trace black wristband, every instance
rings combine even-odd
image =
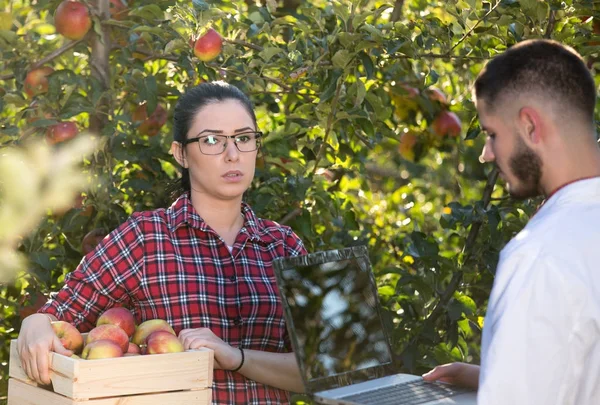
[[[234,372],[236,372],[240,370],[244,364],[245,358],[244,354],[244,350],[240,347],[238,347],[241,353],[241,361],[238,367],[229,371]]]

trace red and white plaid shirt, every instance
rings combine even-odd
[[[208,328],[230,345],[248,349],[280,353],[292,351],[272,266],[273,258],[306,254],[303,244],[290,228],[270,221],[257,218],[251,208],[243,203],[241,209],[244,219],[244,225],[237,237],[231,253],[223,241],[202,219],[194,209],[188,195],[184,194],[168,209],[136,213],[107,236],[94,250],[84,257],[75,271],[67,275],[64,287],[39,311],[52,314],[75,325],[82,333],[94,327],[98,316],[112,306],[125,306],[131,309],[138,324],[149,319],[163,319],[173,326],[176,333],[185,328]],[[277,404],[290,402],[288,392],[247,379],[242,374],[215,369],[213,389],[213,404]]]

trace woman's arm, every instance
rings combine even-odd
[[[244,349],[244,364],[238,372],[252,380],[278,388],[293,392],[300,393],[304,393],[304,387],[294,353],[275,353]]]
[[[289,391],[303,393],[304,389],[300,373],[294,353],[276,353],[244,349],[244,359],[242,367],[237,371],[244,376],[260,383]],[[196,329],[184,329],[178,335],[186,350],[205,347],[214,351],[215,369],[236,370],[242,363],[242,354],[241,350],[226,343],[217,336],[208,328],[200,328]]]

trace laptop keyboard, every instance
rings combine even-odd
[[[470,390],[446,384],[433,382],[426,382],[422,380],[418,380],[404,383],[388,386],[357,394],[352,394],[339,399],[352,402],[359,404],[394,405],[413,405],[424,404],[433,401],[469,392]]]

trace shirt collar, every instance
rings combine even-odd
[[[169,226],[172,233],[181,226],[187,225],[187,226],[207,232],[213,231],[211,229],[193,207],[189,193],[184,193],[174,202],[168,210],[170,222]],[[249,205],[242,201],[241,208],[241,212],[244,217],[244,224],[241,233],[245,234],[254,241],[260,240],[266,242],[271,242],[271,238],[268,232],[263,231],[259,220]]]
[[[571,181],[561,186],[551,193],[542,203],[535,215],[536,216],[543,211],[550,209],[550,207],[560,205],[571,202],[584,201],[597,201],[600,196],[600,177],[596,176],[594,177],[587,177]]]

